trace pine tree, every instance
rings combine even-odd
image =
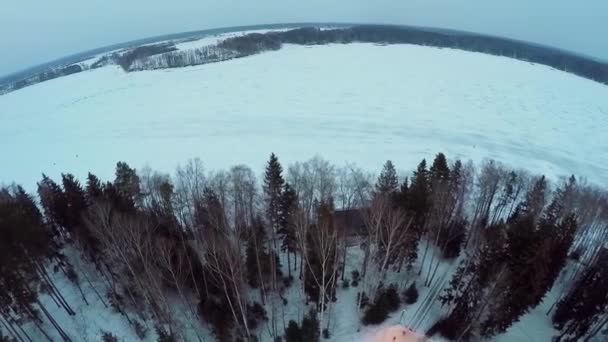
[[[312,342],[317,342],[320,340],[319,327],[320,324],[317,318],[316,312],[312,308],[304,318],[302,322],[301,334],[301,341]]]
[[[442,153],[438,153],[436,156],[430,169],[430,177],[433,183],[436,183],[440,181],[444,182],[450,180],[450,171],[445,155]]]
[[[278,256],[279,251],[278,240],[278,232],[281,228],[282,206],[281,208],[282,194],[285,182],[282,175],[282,167],[276,155],[272,152],[265,171],[264,183],[263,187],[269,231],[268,247],[270,256],[269,260],[270,270],[270,282],[271,290],[275,293],[279,293],[279,282],[277,277],[280,273],[280,266]],[[271,333],[274,337],[279,334],[275,313],[274,306],[271,311]]]
[[[285,184],[281,198],[281,206],[280,227],[279,234],[282,235],[282,241],[281,250],[287,253],[288,260],[287,262],[288,274],[291,278],[291,260],[290,254],[294,252],[294,264],[295,262],[295,254],[297,247],[297,239],[294,225],[292,221],[296,208],[298,199],[295,190],[287,182]]]
[[[32,320],[42,333],[46,334],[39,324],[43,315],[55,328],[60,336],[66,340],[70,340],[61,327],[53,318],[45,307],[38,299],[38,289],[45,289],[51,298],[70,315],[76,315],[47,273],[46,268],[49,261],[63,258],[60,253],[61,245],[55,235],[56,233],[45,222],[32,197],[25,192],[21,187],[13,187],[0,189],[0,309],[0,317],[6,314],[5,309],[10,308],[14,314],[21,317],[20,321],[11,324],[21,324]],[[52,183],[46,178],[42,186],[43,190],[49,190]],[[51,192],[43,192],[51,198],[49,202],[53,204]]]
[[[82,231],[83,226],[82,217],[88,206],[86,199],[85,192],[78,181],[77,181],[73,175],[69,174],[62,174],[62,179],[66,204],[66,217],[65,224],[67,229],[76,235],[83,234]]]
[[[430,179],[429,172],[426,167],[426,160],[423,159],[419,165],[413,175],[411,185],[409,188],[409,209],[416,214],[417,219],[423,219],[427,212],[430,206]]]
[[[62,231],[67,227],[67,214],[68,206],[66,197],[61,187],[47,176],[43,174],[43,178],[38,184],[38,194],[46,217],[55,230]]]
[[[571,214],[563,220],[557,220],[560,215],[557,209],[562,207],[563,196],[556,196],[551,204],[544,212],[536,224],[535,221],[535,210],[528,210],[529,206],[522,206],[523,210],[510,219],[507,234],[507,275],[501,285],[504,287],[495,300],[489,317],[482,325],[484,336],[489,337],[505,331],[524,314],[539,304],[546,293],[550,290],[566,262],[567,255],[572,245],[577,225],[575,216]]]
[[[552,320],[554,325],[561,333],[557,341],[565,340],[574,342],[581,340],[590,333],[591,327],[598,322],[601,316],[608,308],[608,271],[608,249],[604,248],[595,263],[589,267],[577,282],[570,289],[568,293],[558,304]]]
[[[285,341],[288,342],[305,342],[302,338],[302,332],[297,322],[290,320],[288,326],[285,331]]]
[[[271,155],[266,168],[264,182],[264,190],[266,205],[267,216],[269,220],[272,231],[276,232],[280,229],[281,207],[281,199],[284,186],[284,180],[282,174],[282,167],[274,153]]]
[[[398,192],[399,186],[398,177],[394,165],[389,159],[384,165],[379,177],[375,186],[377,193],[382,194],[392,194]]]
[[[409,305],[416,303],[418,299],[419,294],[414,281],[404,292],[403,297],[404,304],[405,303]]]
[[[96,200],[102,197],[103,191],[102,185],[99,179],[93,173],[88,173],[87,179],[86,190],[86,196],[88,204],[90,205]]]
[[[254,222],[248,241],[246,249],[247,280],[249,285],[253,288],[257,288],[263,286],[270,273],[270,268],[269,261],[270,256],[266,248],[265,243],[266,239],[267,239],[265,230],[261,220],[257,219]]]
[[[412,266],[418,257],[418,248],[419,242],[423,234],[426,219],[430,206],[431,201],[430,194],[430,178],[425,158],[419,164],[416,170],[413,174],[410,186],[402,186],[400,197],[406,199],[404,204],[406,211],[412,214],[414,219],[409,229],[404,249],[405,257],[408,267]]]
[[[546,201],[546,194],[547,182],[544,175],[535,180],[534,184],[531,190],[527,193],[525,198],[523,202],[518,205],[516,211],[522,212],[523,215],[528,215],[535,220],[540,216],[545,205]]]
[[[142,196],[140,186],[140,180],[135,169],[129,167],[128,163],[122,162],[118,162],[116,166],[115,179],[113,184],[117,193],[122,200],[119,204],[129,211],[133,211],[136,205],[139,205]]]

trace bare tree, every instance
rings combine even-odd
[[[300,221],[298,225],[298,240],[302,241],[301,249],[304,251],[302,256],[311,276],[319,291],[318,301],[317,303],[319,315],[319,335],[322,332],[325,315],[327,311],[327,307],[331,306],[331,297],[333,297],[337,278],[337,265],[339,246],[338,231],[334,226],[331,212],[328,206],[322,205],[317,223],[309,227],[305,227],[307,221],[300,212]],[[304,246],[304,241],[308,242]]]
[[[381,280],[385,279],[390,264],[396,260],[400,253],[399,248],[405,243],[409,229],[412,223],[412,218],[407,215],[403,209],[394,205],[389,195],[377,195],[373,199],[369,208],[364,211],[364,220],[367,233],[367,240],[362,268],[362,276],[363,284],[367,283],[369,267],[369,262],[373,260],[377,265],[380,276],[376,280],[372,287],[372,295],[378,287]]]
[[[175,177],[175,187],[174,208],[178,217],[183,225],[188,229],[192,229],[195,224],[195,212],[196,208],[202,201],[203,195],[203,191],[207,183],[204,168],[201,159],[190,159],[183,167],[178,166]]]
[[[365,172],[360,168],[353,164],[347,164],[343,167],[338,169],[336,173],[337,177],[337,186],[336,193],[337,207],[343,209],[361,208],[367,206],[372,196],[373,188],[371,174]]]
[[[301,206],[303,207],[308,215],[312,217],[313,213],[313,205],[315,201],[319,203],[332,203],[336,192],[336,170],[334,166],[327,161],[318,156],[316,156],[306,162],[302,163],[298,162],[289,166],[287,173],[287,180],[293,187],[300,201]]]
[[[159,269],[156,263],[156,255],[153,243],[154,239],[154,228],[151,222],[142,216],[121,213],[113,211],[109,203],[100,202],[93,205],[85,221],[89,228],[101,243],[103,247],[103,253],[107,262],[113,269],[111,273],[117,273],[123,290],[128,294],[134,306],[138,306],[136,296],[141,296],[145,305],[153,314],[157,321],[168,325],[173,333],[173,321],[170,308],[163,287]],[[131,286],[135,288],[135,292],[130,291]]]
[[[228,302],[230,310],[237,325],[248,339],[251,334],[246,315],[247,309],[247,303],[244,268],[242,254],[238,245],[238,239],[231,233],[221,230],[216,230],[205,239],[205,248],[207,252],[205,255],[205,264],[214,275]]]
[[[500,188],[502,181],[506,172],[503,166],[492,160],[488,161],[487,160],[482,163],[481,173],[477,177],[475,195],[473,202],[474,206],[470,225],[470,229],[465,246],[469,246],[470,242],[474,246],[478,237],[479,231],[483,225],[487,224],[492,206]]]
[[[238,165],[231,168],[228,188],[229,190],[229,200],[231,203],[231,214],[233,222],[233,227],[239,231],[251,226],[256,212],[256,201],[257,195],[256,178],[252,170],[248,167],[244,165]]]

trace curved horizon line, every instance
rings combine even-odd
[[[423,26],[402,24],[347,22],[291,22],[287,23],[271,23],[236,26],[226,26],[197,30],[177,32],[151,36],[116,43],[65,55],[65,56],[34,65],[6,74],[0,76],[0,81],[22,73],[26,73],[31,70],[40,68],[43,69],[71,58],[89,58],[94,55],[117,49],[122,49],[137,45],[141,45],[168,40],[184,38],[189,35],[206,34],[217,34],[276,27],[277,28],[287,28],[333,26],[344,28],[351,26],[380,26],[410,28],[415,29],[431,31],[438,31],[497,38],[529,45],[553,50],[608,65],[608,61],[600,57],[593,56],[571,50],[531,41],[512,38],[505,36],[496,35],[456,29],[440,27]],[[78,62],[65,63],[70,64]]]

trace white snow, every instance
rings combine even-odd
[[[189,50],[206,46],[214,45],[228,38],[230,38],[256,33],[262,34],[272,32],[282,32],[296,28],[290,28],[288,29],[265,29],[244,31],[240,31],[225,33],[210,35],[206,36],[196,39],[188,39],[180,41],[176,41],[175,47],[179,50]]]
[[[608,87],[591,81],[546,67],[505,58],[455,50],[406,45],[351,44],[307,47],[286,45],[282,50],[219,63],[187,68],[125,74],[119,67],[106,67],[41,83],[0,97],[0,154],[4,156],[0,177],[0,183],[18,182],[33,191],[42,171],[57,180],[61,172],[72,172],[83,181],[89,170],[104,179],[111,179],[116,161],[123,160],[138,168],[148,164],[159,170],[169,172],[188,158],[199,157],[211,168],[224,168],[241,162],[261,171],[270,151],[277,153],[285,165],[318,154],[336,163],[355,162],[369,170],[377,170],[389,157],[401,168],[413,168],[421,159],[443,150],[450,158],[492,158],[553,177],[571,173],[585,176],[597,183],[608,183],[608,143],[605,134],[608,124]],[[133,340],[133,333],[120,316],[105,309],[98,303],[88,306],[73,304],[84,315],[76,321],[57,310],[56,314],[75,338],[88,336],[94,340],[101,329],[116,332],[126,340]],[[364,328],[358,333],[359,321],[355,308],[356,289],[340,289],[332,317],[333,341],[352,341],[373,332],[374,327]],[[555,333],[544,314],[556,294],[551,294],[543,304],[529,314],[496,341],[541,341]],[[392,315],[385,324],[407,323],[428,291],[422,286],[418,303]],[[297,303],[301,286],[296,279],[287,297],[292,299],[286,317],[300,318],[305,309]],[[69,303],[79,303],[80,293],[58,275],[59,284],[69,295]],[[181,49],[198,47],[219,38],[214,36],[178,45]],[[360,252],[353,248],[349,250],[349,271],[360,264]],[[89,300],[97,302],[85,283],[83,287]],[[419,329],[427,329],[430,321],[419,323]],[[448,271],[447,265],[442,265],[442,273]]]
[[[41,83],[0,97],[0,152],[4,158],[0,183],[16,181],[31,190],[43,171],[55,179],[62,172],[72,172],[82,179],[89,170],[106,179],[111,178],[115,162],[123,160],[138,168],[148,163],[154,168],[169,172],[188,158],[199,157],[211,168],[224,168],[241,162],[261,170],[270,152],[276,152],[284,164],[318,154],[336,163],[350,160],[369,170],[377,170],[388,157],[400,168],[413,168],[421,159],[442,151],[452,158],[494,158],[512,165],[553,176],[574,173],[605,184],[608,180],[608,142],[604,136],[608,125],[608,86],[542,66],[505,58],[456,50],[406,45],[377,46],[372,44],[351,44],[307,47],[287,45],[281,50],[215,64],[159,71],[125,73],[117,67],[106,67]]]

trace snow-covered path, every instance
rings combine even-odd
[[[106,179],[111,177],[116,161],[123,160],[138,168],[147,163],[153,168],[169,172],[188,158],[199,157],[211,168],[224,168],[241,162],[261,170],[270,152],[276,152],[284,163],[307,159],[316,153],[338,164],[347,161],[354,162],[371,171],[379,169],[384,161],[391,158],[399,168],[411,169],[424,157],[443,151],[451,158],[494,158],[509,164],[554,176],[571,173],[585,176],[595,182],[608,183],[608,86],[546,67],[506,58],[456,50],[407,45],[348,44],[309,47],[285,46],[282,50],[220,63],[187,68],[126,74],[116,67],[107,67],[45,82],[0,97],[0,153],[3,157],[0,183],[16,181],[32,190],[42,171],[57,179],[60,172],[72,172],[82,179],[89,170]]]

